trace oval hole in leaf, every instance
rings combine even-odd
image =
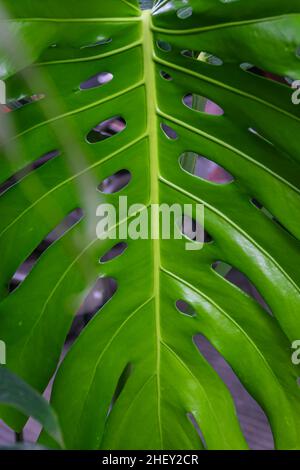
[[[196,59],[197,59],[199,53],[200,52],[187,49],[185,49],[181,51],[181,54],[185,57]]]
[[[218,57],[208,52],[204,51],[195,51],[187,49],[181,51],[181,54],[185,57],[192,58],[192,59],[200,61],[210,65],[219,66],[223,65],[223,61]]]
[[[101,72],[91,77],[85,81],[80,84],[80,89],[83,90],[100,87],[110,82],[113,78],[113,74],[112,74],[108,72]]]
[[[208,159],[193,152],[186,152],[181,155],[179,159],[179,163],[182,169],[190,174],[205,180],[218,184],[228,184],[234,180],[233,176],[229,173],[222,167],[214,162]]]
[[[108,277],[104,277],[97,280],[93,287],[88,293],[85,298],[77,314],[79,316],[83,315],[87,315],[86,320],[92,318],[113,296],[117,290],[118,286],[116,281],[112,278]]]
[[[182,234],[186,237],[193,241],[200,243],[208,243],[212,241],[213,240],[211,236],[209,234],[198,222],[186,215],[183,215],[182,219],[179,222],[179,227]]]
[[[222,261],[217,261],[212,264],[212,267],[218,275],[222,277],[237,287],[261,305],[261,306],[266,312],[272,316],[272,311],[254,285],[247,277],[247,276],[232,266]]]
[[[192,93],[188,93],[183,97],[183,101],[184,105],[191,109],[195,111],[200,112],[211,115],[222,115],[224,114],[224,110],[218,105],[214,102],[205,97]]]
[[[126,127],[126,122],[121,116],[117,116],[106,120],[99,124],[88,133],[86,138],[88,143],[94,144],[104,140],[110,138],[115,135],[121,133]]]
[[[178,300],[177,300],[175,304],[178,311],[183,314],[190,317],[194,317],[196,316],[196,312],[192,305],[191,305],[187,302],[184,300],[180,299]]]
[[[254,68],[254,65],[250,63],[245,62],[240,64],[240,68],[244,71],[249,71]]]
[[[47,96],[44,94],[35,94],[31,96],[25,96],[19,99],[15,100],[11,100],[6,103],[6,107],[12,111],[22,108],[27,105],[35,103],[44,99]]]
[[[120,191],[128,185],[131,180],[132,176],[130,172],[125,169],[121,169],[123,170],[120,170],[114,174],[104,179],[98,186],[98,190],[103,193],[109,193],[107,194],[115,193]]]
[[[116,244],[113,247],[101,257],[100,261],[101,263],[105,263],[110,261],[117,257],[121,256],[128,247],[128,244],[125,242],[120,242]]]
[[[181,19],[186,19],[192,16],[193,12],[193,9],[194,8],[186,6],[188,7],[185,7],[178,9],[176,13],[178,18]]]
[[[219,57],[215,56],[208,52],[202,51],[198,54],[197,60],[205,63],[210,65],[219,66],[223,65],[223,62]]]
[[[129,379],[132,374],[133,368],[132,364],[130,363],[125,366],[125,367],[119,379],[114,393],[107,413],[107,417],[109,416],[117,400],[121,394],[125,387],[125,386]]]
[[[160,126],[162,131],[167,138],[171,140],[176,140],[178,137],[178,135],[174,129],[167,125],[163,123],[161,123]]]
[[[74,226],[83,218],[83,213],[82,209],[78,208],[71,212],[49,233],[29,256],[18,268],[12,278],[9,284],[9,292],[14,291],[25,280],[44,252],[55,242],[61,238]]]
[[[266,71],[252,64],[248,63],[242,63],[241,65],[240,63],[240,68],[246,72],[251,73],[251,74],[263,77],[271,81],[277,82],[287,86],[291,86],[291,82],[290,84],[291,79],[290,78]]]
[[[172,81],[173,79],[171,75],[166,72],[162,70],[160,71],[160,75],[164,80],[168,81]]]
[[[157,42],[157,47],[161,50],[165,52],[169,52],[173,49],[172,48],[171,44],[165,41],[159,40]]]
[[[105,277],[97,280],[97,281],[93,286],[86,296],[79,309],[74,319],[67,338],[67,342],[70,341],[74,341],[78,337],[80,333],[97,312],[111,299],[117,290],[118,287],[115,279],[109,277]]]
[[[254,450],[274,450],[274,441],[270,425],[267,417],[260,405],[252,397],[245,388],[231,367],[219,352],[207,338],[203,334],[198,334],[193,337],[193,341],[199,351],[227,386],[231,394],[235,404],[239,421],[244,435],[250,448]]]
[[[91,48],[108,44],[111,42],[112,42],[112,38],[102,37],[96,41],[92,43],[87,44],[80,47],[80,49]]]
[[[196,419],[192,412],[188,413],[187,412],[187,417],[189,421],[190,421],[197,433],[199,437],[201,442],[204,449],[207,449],[207,445],[203,434]]]
[[[42,166],[49,161],[55,158],[60,155],[60,150],[53,150],[42,156],[33,162],[32,162],[17,172],[4,182],[0,184],[0,195],[12,187],[19,182],[28,175]]]

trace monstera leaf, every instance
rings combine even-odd
[[[0,225],[1,274],[0,337],[6,343],[8,366],[42,393],[55,372],[74,316],[95,285],[110,284],[115,292],[82,331],[57,370],[51,400],[60,420],[67,448],[84,449],[247,449],[231,395],[222,380],[196,347],[195,336],[201,333],[225,358],[247,390],[265,411],[271,426],[276,448],[300,448],[298,368],[291,361],[291,342],[300,338],[299,207],[299,153],[300,107],[293,104],[289,81],[300,77],[300,5],[298,0],[220,0],[158,1],[151,11],[141,12],[135,0],[120,0],[76,2],[69,0],[2,0],[1,45],[1,77],[6,83],[7,102],[1,116],[1,168]],[[186,239],[98,239],[96,235],[96,206],[106,203],[118,204],[120,195],[128,197],[128,204],[144,204],[146,217],[153,203],[204,204],[205,242],[201,250],[186,250]],[[264,307],[224,277],[223,266],[237,269],[253,283],[268,307]],[[11,284],[19,268],[52,233],[60,234],[31,266],[29,273],[15,289]],[[212,181],[194,167],[208,160],[231,179]],[[25,418],[3,407],[0,414],[16,431],[23,427]],[[105,186],[116,174],[123,175],[123,186],[107,193]],[[110,250],[121,242],[127,249],[114,258]],[[40,440],[43,444],[52,445],[45,431]]]

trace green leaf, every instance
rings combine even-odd
[[[0,196],[0,248],[1,252],[0,335],[7,345],[8,366],[36,389],[43,392],[57,368],[67,334],[81,303],[99,278],[113,278],[119,287],[109,302],[90,320],[57,370],[51,402],[60,420],[68,449],[244,449],[248,447],[239,424],[231,394],[219,376],[196,347],[192,337],[201,332],[230,364],[240,381],[268,415],[277,449],[300,448],[298,367],[291,362],[291,343],[300,338],[299,205],[299,150],[300,108],[291,102],[292,91],[282,77],[300,78],[300,5],[298,0],[223,1],[219,0],[158,1],[152,11],[140,12],[136,0],[80,1],[0,1],[11,19],[1,24],[0,76],[6,83],[8,102],[34,96],[44,98],[1,116],[2,137],[0,182],[4,181],[53,150],[60,154],[24,177]],[[151,203],[205,204],[205,228],[212,239],[200,250],[186,251],[186,239],[126,240],[128,246],[122,255],[106,263],[98,262],[123,237],[102,241],[96,238],[96,207],[102,203],[113,203],[117,207],[120,195],[128,197],[128,204],[144,204],[149,215]],[[80,207],[85,216],[66,231],[40,257],[18,288],[9,293],[8,285],[20,265],[68,215]],[[218,260],[242,272],[254,284],[274,315],[269,315],[259,303],[223,277],[227,271],[211,268]],[[229,184],[217,184],[195,175],[194,153],[214,162],[235,178]],[[96,190],[102,181],[123,169],[130,171],[132,179],[119,193],[107,194]],[[95,126],[117,116],[126,122],[125,130],[95,144]],[[86,89],[80,85],[100,73],[113,74],[113,79],[102,86]],[[24,418],[8,409],[1,415],[15,430],[23,426]],[[222,115],[209,115],[202,111],[207,98],[224,110]],[[175,307],[178,300],[188,302],[191,314],[184,315]],[[203,443],[190,419],[192,414],[206,441]],[[246,63],[270,74],[259,77]],[[161,125],[174,129],[170,139],[165,135]],[[45,432],[40,441],[48,446],[50,441]],[[270,79],[280,75],[282,83]]]
[[[45,399],[26,383],[6,368],[7,367],[2,366],[0,368],[0,403],[11,406],[21,412],[28,417],[32,417],[37,420],[55,441],[63,447],[63,441],[57,417],[55,413]]]

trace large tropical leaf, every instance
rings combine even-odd
[[[99,448],[232,449],[247,448],[230,393],[213,368],[199,352],[192,338],[201,332],[221,354],[268,416],[277,448],[300,448],[298,369],[291,362],[291,342],[300,338],[299,255],[299,152],[300,108],[292,104],[290,86],[271,80],[277,77],[300,78],[300,5],[298,0],[227,1],[223,0],[158,1],[152,12],[141,13],[135,0],[120,0],[77,2],[69,0],[1,0],[1,5],[12,19],[1,22],[1,76],[6,82],[8,102],[19,103],[21,98],[31,97],[32,103],[1,116],[3,140],[0,172],[2,182],[51,151],[53,156],[0,196],[1,295],[0,314],[0,335],[7,345],[9,367],[42,392],[56,369],[72,319],[98,278],[115,279],[118,289],[111,299],[89,322],[58,369],[51,401],[61,421],[67,448]],[[97,240],[95,206],[106,201],[117,205],[119,195],[127,195],[129,203],[205,204],[205,228],[210,237],[202,250],[186,251],[185,240],[126,240],[128,246],[124,253],[108,262],[98,262],[119,240]],[[54,229],[74,210],[82,209],[84,216],[45,251],[16,290],[7,289],[16,270]],[[190,161],[195,153],[218,164],[235,178],[230,184],[217,184],[195,176]],[[254,284],[273,314],[222,276],[216,265],[218,261],[236,268]],[[96,190],[100,182],[123,169],[131,173],[132,181],[117,194],[103,194]],[[90,143],[100,131],[89,132],[110,117],[127,127],[106,140]],[[98,73],[112,74],[114,78],[104,85],[87,89],[79,86]],[[1,415],[17,430],[24,426],[23,418],[4,408]],[[224,115],[208,115],[203,108],[203,98],[211,100],[224,110]],[[184,314],[175,306],[178,300],[190,309]],[[251,73],[253,67],[264,72],[264,77]],[[46,434],[41,442],[50,444]],[[204,440],[196,432],[200,427]]]

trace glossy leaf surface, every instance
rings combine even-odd
[[[8,102],[43,94],[44,98],[1,116],[3,140],[0,177],[2,182],[54,150],[60,154],[34,170],[0,195],[1,302],[0,307],[0,335],[7,345],[9,367],[42,393],[56,369],[72,319],[98,278],[113,278],[118,288],[107,304],[90,321],[72,347],[57,371],[51,401],[59,416],[68,448],[86,449],[247,449],[231,396],[223,381],[196,348],[192,337],[201,332],[223,356],[268,417],[277,448],[300,448],[298,368],[291,363],[291,342],[300,338],[299,205],[299,151],[300,109],[291,102],[292,90],[286,85],[242,69],[245,62],[276,76],[300,78],[300,61],[296,53],[300,44],[300,6],[298,0],[223,1],[217,0],[159,1],[150,12],[141,13],[134,0],[113,0],[98,2],[1,0],[11,21],[3,21],[0,63],[1,77],[6,83]],[[120,194],[128,197],[128,204],[205,204],[205,228],[212,239],[199,251],[186,251],[185,240],[126,240],[127,250],[107,263],[98,262],[121,239],[101,241],[96,238],[96,206],[104,201],[117,205]],[[42,254],[25,280],[11,293],[8,288],[14,273],[43,240],[73,211],[80,208],[84,215]],[[185,152],[192,152],[218,164],[234,178],[229,184],[218,185],[183,170],[180,159]],[[248,276],[272,311],[272,317],[254,300],[211,268],[219,260]],[[99,184],[123,169],[131,173],[131,181],[119,192],[106,194],[97,190]],[[103,140],[101,130],[112,117],[123,123],[122,130]],[[114,77],[102,86],[83,89],[79,85],[104,72]],[[18,430],[24,423],[22,417],[4,409],[3,418]],[[188,303],[196,315],[183,315],[175,306],[179,299]],[[187,415],[193,415],[204,437],[203,442]],[[207,112],[215,103],[223,111],[216,116]],[[254,198],[271,216],[267,215],[251,202]],[[172,128],[169,138],[163,131],[162,125]],[[44,433],[41,443],[52,444]]]

